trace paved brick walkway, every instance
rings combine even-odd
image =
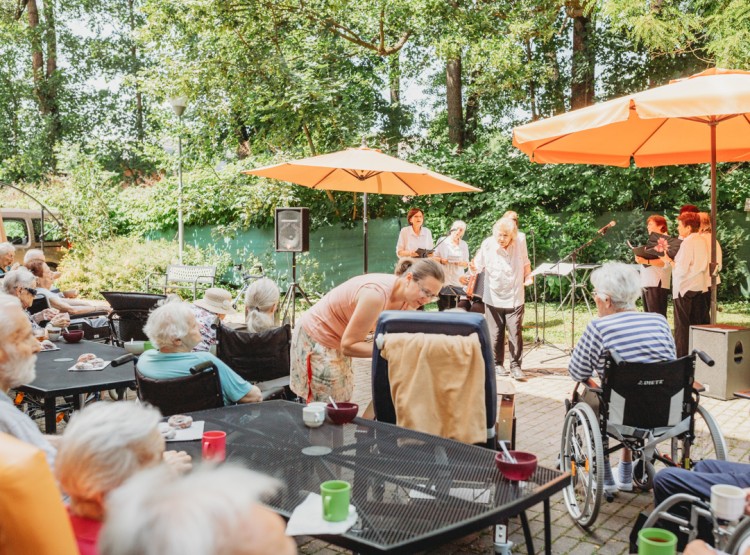
[[[553,466],[559,449],[564,412],[563,400],[570,396],[573,386],[565,371],[568,358],[547,359],[560,355],[559,351],[546,346],[527,352],[523,365],[529,379],[525,382],[516,382],[517,449],[536,452],[541,465]],[[628,552],[628,536],[636,516],[640,511],[652,509],[652,495],[644,493],[619,493],[611,504],[604,502],[593,531],[587,532],[575,526],[567,513],[561,494],[552,497],[552,552],[556,554],[620,554]],[[750,455],[750,427],[748,421],[750,402],[743,400],[721,401],[705,398],[701,402],[718,421],[727,439],[730,460],[747,461]],[[490,528],[479,533],[468,536],[429,552],[435,554],[489,554],[494,552]],[[363,409],[370,400],[370,359],[355,360],[356,381],[354,399]],[[309,538],[297,538],[301,553],[318,555],[348,552],[344,549]],[[543,547],[543,520],[540,507],[527,512],[537,551]],[[524,553],[523,536],[518,519],[511,519],[510,539],[519,546],[513,552]],[[613,455],[612,462],[616,464],[618,455]]]

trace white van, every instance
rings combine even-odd
[[[62,230],[54,217],[46,211],[44,215],[44,233],[42,233],[42,211],[31,209],[0,208],[0,242],[8,241],[16,247],[15,260],[22,264],[26,251],[32,248],[43,250],[47,261],[52,268],[56,267],[62,257],[62,249],[68,245]]]

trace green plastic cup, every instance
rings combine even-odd
[[[333,480],[322,483],[320,488],[323,506],[323,516],[324,520],[332,522],[340,522],[346,520],[349,514],[349,506],[350,502],[351,486],[348,482],[339,480]]]
[[[644,528],[638,532],[638,555],[675,555],[677,546],[677,538],[675,534],[667,530],[656,528]]]
[[[153,344],[149,341],[145,341],[143,344],[144,352],[147,350],[154,349]]]

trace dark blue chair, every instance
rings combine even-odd
[[[396,424],[396,414],[391,394],[388,367],[388,361],[383,358],[377,343],[378,335],[392,333],[422,333],[469,336],[473,333],[478,334],[484,362],[484,376],[485,380],[484,399],[486,409],[487,447],[496,449],[496,436],[495,425],[497,417],[497,401],[495,368],[491,341],[488,327],[484,316],[477,313],[451,312],[385,311],[379,317],[375,333],[375,342],[372,361],[372,392],[373,406],[376,420]]]

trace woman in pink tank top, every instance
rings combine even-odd
[[[383,274],[370,274],[354,277],[333,289],[299,319],[292,338],[291,355],[291,390],[308,401],[328,401],[329,396],[338,401],[349,401],[353,392],[352,357],[368,358],[372,356],[373,346],[365,338],[373,329],[378,317],[383,310],[401,310],[412,309],[432,301],[437,296],[443,285],[444,275],[439,263],[426,259],[401,259],[397,265],[395,275]]]

